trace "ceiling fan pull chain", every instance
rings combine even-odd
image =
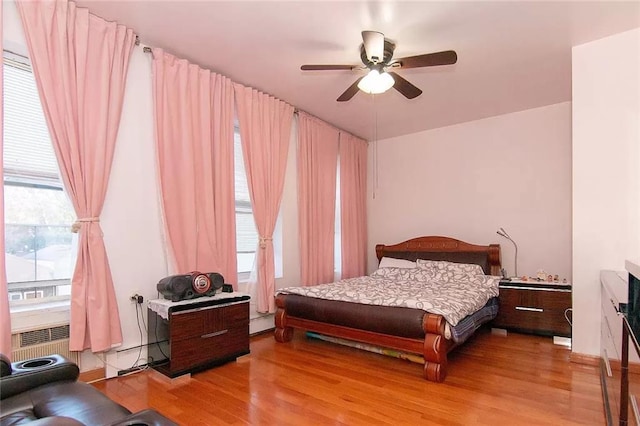
[[[375,199],[378,187],[378,142],[377,131],[378,123],[377,110],[375,100],[375,94],[371,94],[374,114],[374,136],[373,155],[374,159],[373,182],[373,199]]]

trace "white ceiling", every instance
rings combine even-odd
[[[502,1],[498,2],[286,1],[109,1],[81,0],[76,3],[109,20],[115,20],[132,28],[145,45],[157,47],[270,94],[365,139],[381,139],[571,100],[571,47],[640,26],[640,2],[587,1],[537,2]],[[299,67],[303,64],[360,64],[359,51],[362,30],[379,30],[396,43],[395,58],[452,49],[458,53],[458,64],[440,67],[401,70],[397,72],[424,91],[417,99],[408,100],[394,90],[373,97],[360,92],[349,102],[339,103],[334,100],[361,74],[350,71],[302,72]]]

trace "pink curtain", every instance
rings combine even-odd
[[[7,286],[5,263],[4,212],[4,186],[0,184],[0,296],[0,353],[4,353],[7,357],[11,357],[11,326]],[[0,65],[0,176],[3,176],[3,79],[3,67]],[[0,32],[0,52],[4,51],[2,41],[3,37],[1,29]],[[3,12],[3,2],[0,2],[0,23],[2,22]]]
[[[344,279],[365,275],[366,269],[367,234],[366,211],[367,148],[367,142],[342,131],[340,137],[340,183],[341,239],[342,277]]]
[[[234,129],[233,84],[229,79],[179,59],[159,49],[153,49],[153,85],[156,133],[163,212],[170,246],[177,273],[186,273],[196,270],[202,272],[220,272],[224,277],[226,282],[237,286],[237,263],[235,221],[235,200],[233,142]]]
[[[334,259],[335,211],[337,163],[339,147],[339,131],[326,123],[300,111],[299,115],[298,168],[298,190],[301,280],[303,285],[315,285],[334,281]]]
[[[79,351],[89,348],[94,352],[104,351],[122,342],[120,322],[110,269],[99,220],[107,188],[121,112],[129,59],[135,40],[132,30],[89,14],[87,9],[76,7],[75,3],[62,0],[44,2],[19,0],[17,4],[21,15],[36,81],[65,188],[72,202],[78,218],[74,228],[80,231],[77,261],[72,281],[70,350]]]
[[[272,238],[281,202],[290,136],[291,124],[294,110],[292,106],[249,87],[234,84],[237,103],[239,124],[244,157],[245,167],[255,223],[260,239],[257,255],[257,312],[275,312],[275,276],[274,251]]]

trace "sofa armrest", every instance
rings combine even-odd
[[[10,361],[8,357],[4,354],[0,353],[0,377],[4,377],[5,376],[10,375],[12,370]]]
[[[73,419],[68,417],[58,416],[54,416],[50,417],[45,417],[35,420],[28,422],[29,426],[84,426],[83,424]]]
[[[25,361],[12,363],[10,374],[0,377],[0,399],[4,399],[43,385],[60,381],[76,381],[79,375],[79,369],[77,365],[60,355],[52,355]]]
[[[153,409],[147,409],[132,414],[121,420],[115,423],[112,423],[110,426],[159,426],[180,426],[176,423],[175,423]]]

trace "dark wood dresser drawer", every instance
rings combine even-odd
[[[249,353],[249,349],[248,326],[222,330],[197,338],[179,341],[172,345],[171,368],[177,371],[185,370],[209,363],[213,360],[226,360]]]
[[[198,337],[203,334],[205,319],[201,313],[196,311],[197,312],[188,312],[182,313],[182,312],[171,315],[170,320],[171,325],[170,328],[170,336],[172,340],[176,341]]]
[[[500,302],[498,315],[494,321],[494,327],[508,328],[532,333],[567,337],[571,337],[571,326],[567,318],[571,318],[570,311],[572,304],[571,290],[554,288],[514,286],[505,285],[501,284],[499,295]]]

